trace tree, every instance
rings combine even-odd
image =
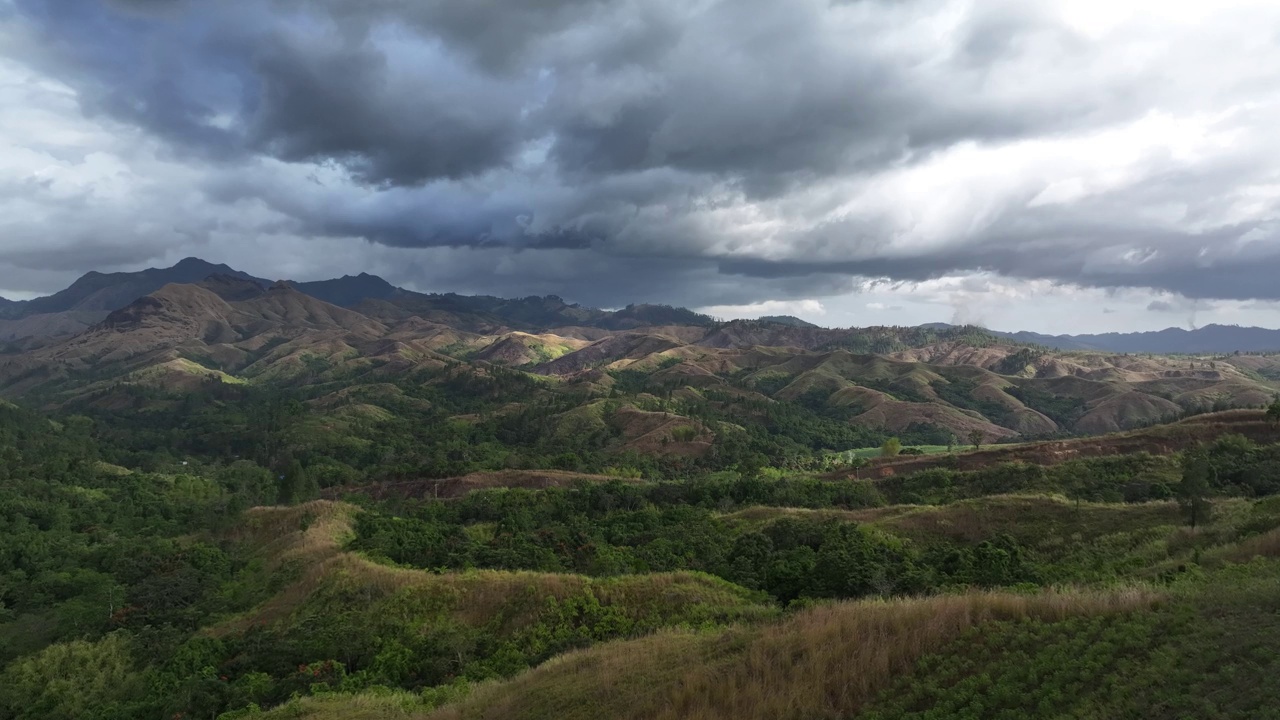
[[[969,442],[973,445],[975,450],[979,450],[984,439],[984,434],[979,430],[976,429],[969,432],[968,437]]]
[[[1178,487],[1178,497],[1179,503],[1187,517],[1190,525],[1193,529],[1210,518],[1212,506],[1208,498],[1211,486],[1210,482],[1215,470],[1207,455],[1201,451],[1189,452],[1184,456],[1182,464],[1182,479]]]
[[[1280,396],[1267,408],[1266,416],[1270,423],[1275,427],[1280,427]]]
[[[882,457],[890,458],[895,457],[901,453],[902,447],[900,440],[896,437],[887,439],[883,444],[881,450]]]
[[[280,476],[279,489],[279,504],[291,505],[319,498],[319,488],[315,481],[308,477],[301,464],[296,459],[291,461],[284,475]]]
[[[849,465],[855,472],[855,479],[860,479],[860,470],[868,465],[869,461],[865,458],[860,456],[855,456],[850,459]]]
[[[948,455],[954,451],[954,447],[957,441],[957,439],[953,433],[948,433],[947,438],[947,449]]]
[[[141,690],[140,678],[133,668],[129,642],[122,633],[112,633],[96,643],[80,640],[49,646],[38,653],[28,656],[9,665],[0,676],[0,717],[22,720],[73,720],[77,718],[102,717],[106,710],[120,711],[119,705]]]

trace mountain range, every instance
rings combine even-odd
[[[398,288],[376,276],[363,273],[329,280],[286,283],[301,293],[340,307],[357,309],[383,319],[415,316],[478,332],[490,332],[502,329],[537,330],[555,326],[582,325],[616,330],[652,325],[670,324],[709,325],[712,318],[684,309],[657,305],[633,305],[617,311],[598,310],[567,303],[555,296],[508,299],[494,297],[418,293]],[[61,292],[27,301],[0,300],[0,341],[17,342],[27,346],[78,334],[106,318],[108,314],[171,284],[194,284],[214,276],[236,278],[266,289],[275,283],[219,264],[214,264],[195,258],[187,258],[168,268],[109,274],[89,272]]]
[[[681,308],[656,305],[634,305],[618,311],[603,311],[567,303],[555,296],[508,299],[486,296],[417,293],[399,288],[374,275],[363,273],[327,280],[289,283],[298,291],[331,304],[386,318],[416,316],[483,333],[504,329],[539,331],[559,326],[574,325],[618,330],[657,325],[684,325],[704,327],[716,324],[712,318]],[[246,280],[265,288],[274,283],[223,265],[189,257],[168,268],[153,268],[135,272],[101,273],[90,271],[61,292],[27,301],[0,300],[0,341],[29,343],[52,337],[65,337],[82,332],[111,313],[169,284],[192,284],[218,274]],[[1057,335],[1026,331],[1012,332],[990,331],[991,335],[1024,344],[1065,351],[1097,351],[1121,353],[1205,355],[1280,351],[1280,329],[1213,325],[1191,330],[1172,328],[1151,332]],[[821,330],[817,325],[792,316],[761,316],[758,323]],[[921,327],[934,330],[954,327],[942,322]]]
[[[611,452],[697,457],[720,451],[743,431],[785,435],[812,451],[845,449],[896,434],[928,445],[975,437],[985,441],[1103,433],[1162,422],[1189,412],[1264,405],[1280,390],[1280,358],[1233,352],[1183,358],[1092,349],[1052,350],[1047,342],[964,326],[824,328],[787,317],[719,322],[690,310],[659,305],[635,305],[612,311],[582,307],[553,296],[512,299],[411,292],[367,274],[317,282],[269,282],[224,266],[188,259],[169,269],[107,275],[92,273],[56,295],[6,306],[8,343],[0,354],[0,395],[52,406],[131,407],[223,386],[288,390],[325,421],[306,442],[322,442],[324,430],[346,434],[395,417],[412,422],[426,411],[473,423],[474,397],[488,397],[485,413],[535,413],[546,437],[598,436]]]

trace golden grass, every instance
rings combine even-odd
[[[914,538],[935,539],[972,543],[1004,533],[1026,540],[1077,534],[1094,537],[1106,534],[1143,528],[1178,524],[1181,520],[1179,508],[1175,502],[1153,502],[1140,504],[1076,503],[1061,496],[1028,496],[1008,495],[962,501],[942,506],[914,508],[876,518],[872,523],[896,534]]]
[[[678,615],[697,605],[730,612],[736,617],[767,617],[776,613],[771,607],[757,602],[748,591],[707,574],[686,572],[658,573],[598,579],[576,574],[521,571],[477,570],[441,574],[380,564],[341,548],[350,534],[356,507],[345,503],[321,500],[293,507],[263,507],[247,510],[245,522],[232,537],[252,545],[270,568],[298,567],[298,577],[256,609],[207,629],[210,634],[220,636],[242,632],[255,625],[270,625],[287,620],[326,588],[354,589],[363,610],[397,608],[402,612],[415,612],[415,605],[378,602],[400,592],[449,608],[451,618],[478,627],[502,616],[508,631],[534,621],[548,598],[562,600],[590,589],[602,604],[613,605],[634,618]],[[404,623],[414,622],[415,617],[404,617]]]
[[[255,625],[269,625],[288,619],[327,585],[358,588],[365,609],[398,607],[378,602],[396,593],[409,593],[421,599],[433,598],[449,608],[451,617],[469,625],[480,626],[504,616],[505,631],[512,631],[536,620],[546,599],[562,600],[590,588],[602,604],[616,606],[634,618],[656,614],[675,614],[695,604],[736,611],[735,616],[754,615],[765,617],[773,614],[771,608],[760,604],[755,613],[747,592],[722,580],[704,574],[684,572],[645,574],[596,579],[581,575],[516,571],[480,570],[439,574],[378,564],[356,554],[342,552],[308,566],[300,577],[254,610],[208,629],[216,637],[242,632]],[[414,613],[414,605],[399,606],[402,611]],[[406,616],[403,621],[410,624],[415,618]]]
[[[622,720],[739,720],[754,718],[840,718],[852,716],[901,673],[907,672],[920,657],[945,645],[971,627],[989,621],[1028,618],[1052,622],[1075,616],[1125,612],[1151,607],[1160,596],[1144,587],[1111,592],[1061,591],[1030,595],[982,593],[915,599],[837,603],[809,609],[784,622],[753,630],[740,628],[717,634],[666,632],[637,640],[613,643],[565,655],[513,679],[480,686],[470,697],[423,717],[429,720],[520,719],[589,719],[607,717]]]
[[[1241,563],[1247,562],[1257,557],[1273,558],[1280,557],[1280,528],[1276,528],[1269,531],[1249,538],[1224,553],[1221,558],[1232,562]]]
[[[419,720],[593,720],[607,717],[622,720],[735,720],[757,718],[842,718],[854,715],[924,654],[940,649],[973,626],[992,621],[1028,618],[1051,622],[1073,617],[1140,610],[1159,602],[1160,594],[1143,587],[1114,591],[1048,591],[1032,595],[986,592],[924,598],[844,602],[819,605],[777,622],[754,623],[711,632],[668,630],[641,638],[611,642],[560,656],[512,679],[479,684],[468,697],[431,712],[411,694],[391,693],[303,699],[268,715],[318,720],[404,717]],[[242,534],[274,563],[294,558],[311,563],[300,579],[250,615],[215,627],[214,634],[237,632],[253,624],[286,620],[330,583],[359,590],[355,597],[368,612],[417,612],[413,604],[379,602],[390,595],[408,593],[468,624],[481,625],[500,617],[507,631],[536,620],[543,599],[568,597],[589,587],[603,602],[633,613],[675,612],[695,602],[740,609],[750,606],[742,590],[715,578],[693,573],[672,573],[599,579],[563,574],[487,571],[439,574],[380,565],[340,549],[355,507],[320,500],[296,508],[254,508]],[[1018,508],[1031,498],[1004,498],[1001,502]],[[390,623],[413,623],[423,618],[384,617]],[[759,615],[737,615],[759,619],[770,616],[762,605]],[[903,517],[878,511],[880,521]],[[1280,552],[1279,534],[1267,551]],[[900,508],[908,515],[933,508]],[[748,509],[743,519],[760,514]]]
[[[357,695],[345,694],[303,697],[285,704],[261,715],[255,714],[249,717],[265,720],[366,720],[386,720],[421,717],[422,704],[418,695],[402,691],[361,693]]]
[[[216,636],[242,631],[253,624],[268,622],[284,617],[303,602],[335,568],[343,564],[348,556],[341,548],[353,532],[352,523],[358,508],[347,503],[317,500],[296,506],[275,506],[251,508],[245,512],[244,520],[230,535],[231,540],[248,544],[269,570],[279,571],[286,566],[302,567],[302,576],[254,611],[214,626],[206,631]]]
[[[812,509],[808,508],[765,506],[752,506],[724,515],[724,519],[733,522],[757,523],[764,524],[783,518],[833,520],[864,522],[873,517],[875,512],[888,509],[880,508],[868,510]],[[896,506],[899,510],[903,506]]]
[[[317,500],[295,506],[254,507],[245,512],[245,520],[231,535],[231,540],[250,543],[259,555],[267,559],[270,565],[278,565],[291,560],[317,562],[340,553],[342,546],[353,533],[352,523],[358,508],[350,504],[325,500]]]
[[[1152,502],[1139,504],[1075,502],[1059,495],[1022,495],[1010,494],[969,499],[942,505],[902,505],[854,510],[752,507],[725,516],[727,520],[761,524],[785,517],[859,522],[904,537],[926,542],[940,540],[970,544],[1005,533],[1038,546],[1080,537],[1096,537],[1112,533],[1179,524],[1182,520],[1178,504],[1171,502]]]
[[[506,489],[541,489],[570,486],[580,482],[598,484],[618,481],[630,484],[640,484],[644,482],[640,479],[597,474],[591,474],[554,470],[501,470],[473,473],[451,478],[385,482],[359,487],[332,488],[328,492],[336,496],[355,493],[376,499],[391,497],[429,497],[439,499],[451,499],[461,497],[478,490]]]

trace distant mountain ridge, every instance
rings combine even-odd
[[[686,308],[652,304],[634,304],[618,310],[601,310],[568,303],[555,295],[515,298],[415,292],[400,288],[375,275],[364,273],[325,280],[287,283],[301,293],[342,308],[351,309],[385,323],[415,317],[473,333],[533,332],[580,327],[622,332],[645,327],[676,326],[725,328],[735,334],[734,344],[751,337],[763,344],[785,344],[813,348],[829,344],[857,351],[890,352],[902,349],[890,343],[866,344],[863,332],[856,348],[843,341],[850,330],[828,330],[793,316],[772,316],[726,324]],[[0,342],[35,341],[78,334],[121,308],[170,284],[204,284],[228,300],[243,300],[272,286],[272,282],[229,267],[192,257],[183,259],[171,267],[112,273],[88,272],[63,291],[26,301],[0,300]],[[1053,335],[1027,331],[1012,332],[988,331],[990,337],[1060,350],[1163,354],[1220,354],[1280,351],[1280,330],[1252,327],[1210,325],[1194,330],[1170,328],[1156,332]],[[931,322],[916,329],[923,332],[951,331],[958,326]]]
[[[355,276],[347,275],[340,278],[310,282],[292,283],[299,291],[316,298],[341,307],[352,307],[367,299],[386,299],[401,291],[381,277],[364,273]]]
[[[85,274],[67,288],[51,295],[26,301],[8,301],[0,306],[0,316],[9,319],[18,319],[34,315],[72,311],[89,312],[109,312],[122,308],[140,297],[150,294],[169,284],[188,284],[200,282],[213,275],[222,274],[266,284],[270,283],[223,264],[212,264],[197,258],[187,258],[168,268],[150,268],[136,272],[101,273],[94,271]]]
[[[1061,350],[1088,350],[1127,353],[1175,354],[1225,354],[1237,352],[1255,353],[1280,351],[1280,330],[1261,328],[1211,324],[1194,330],[1175,328],[1147,332],[1064,335],[1053,336],[1024,331],[1012,333],[992,331],[996,335],[1021,343],[1034,344]]]
[[[414,316],[471,332],[494,333],[513,330],[535,332],[557,327],[585,326],[614,331],[663,325],[713,326],[712,318],[684,308],[650,304],[637,304],[611,311],[582,307],[552,295],[511,299],[488,296],[419,293],[394,286],[379,276],[363,273],[325,280],[300,282],[282,281],[301,293],[342,308],[353,309],[381,321],[392,321]],[[0,342],[37,341],[79,334],[112,313],[169,285],[202,285],[228,300],[244,300],[273,286],[273,282],[221,264],[214,264],[195,258],[187,258],[168,268],[151,268],[135,272],[101,273],[92,270],[58,293],[24,302],[0,298]]]
[[[738,431],[711,418],[695,420],[652,409],[661,397],[693,401],[733,417],[730,425],[744,427],[762,422],[757,412],[779,400],[811,420],[827,417],[830,433],[849,426],[885,433],[906,433],[934,444],[979,433],[983,439],[1105,433],[1174,418],[1188,411],[1265,405],[1278,389],[1280,359],[1253,355],[1197,363],[1193,359],[1095,353],[1065,355],[1014,344],[977,327],[826,329],[755,320],[708,324],[654,324],[701,316],[675,307],[637,305],[614,312],[582,308],[553,297],[512,300],[423,295],[398,289],[385,300],[362,300],[357,309],[343,308],[307,294],[285,280],[269,285],[220,272],[196,284],[169,284],[115,311],[82,332],[0,352],[0,394],[7,397],[121,407],[150,392],[185,393],[216,385],[267,385],[328,390],[322,404],[364,417],[383,417],[403,410],[410,397],[367,402],[351,393],[383,395],[398,384],[458,382],[482,394],[495,382],[530,382],[527,392],[570,408],[552,419],[567,434],[583,422],[598,431],[619,430],[618,450],[700,455],[710,451],[712,438]],[[514,323],[577,320],[536,334],[510,328]],[[633,398],[631,407],[598,404],[619,395]],[[468,330],[501,319],[505,330]],[[396,302],[421,309],[395,314]],[[366,308],[384,309],[386,317],[377,317]]]

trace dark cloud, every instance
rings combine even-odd
[[[23,265],[134,261],[170,251],[306,237],[421,251],[432,263],[393,267],[499,295],[544,291],[606,305],[642,300],[724,305],[848,292],[866,277],[913,283],[971,271],[1105,288],[1148,287],[1191,298],[1280,298],[1280,219],[1272,175],[1280,147],[1267,129],[1280,120],[1274,39],[1262,31],[1280,12],[1264,9],[1208,14],[1197,23],[1151,26],[1162,18],[1139,18],[1101,34],[1070,24],[1072,4],[933,0],[749,0],[691,3],[675,0],[418,0],[14,0],[17,17],[6,22],[10,60],[71,88],[79,111],[111,135],[99,145],[130,171],[102,170],[93,181],[118,193],[84,190],[68,176],[56,183],[38,173],[2,188],[41,211],[8,231],[14,249],[0,258]],[[40,151],[80,162],[100,146],[51,143]]]
[[[962,139],[994,139],[1070,121],[1089,109],[1081,106],[1008,105],[974,93],[991,67],[983,63],[959,65],[947,79],[920,73],[914,64],[928,59],[930,47],[888,47],[875,36],[942,6],[940,2],[870,3],[878,12],[841,15],[823,2],[759,0],[694,7],[684,3],[639,4],[598,0],[550,0],[518,4],[485,2],[273,2],[213,4],[179,0],[123,3],[132,7],[164,7],[168,12],[127,14],[95,0],[18,0],[51,42],[45,57],[85,93],[89,106],[150,129],[195,150],[217,156],[256,150],[286,161],[335,160],[367,182],[406,185],[471,175],[512,160],[522,140],[547,138],[557,169],[571,178],[669,168],[734,179],[754,194],[775,194],[804,180],[887,163]],[[1007,45],[1035,26],[1038,18],[1024,11],[1013,21],[997,13],[974,15],[965,53],[994,44]],[[977,55],[997,59],[1012,51],[995,47]]]
[[[429,51],[394,60],[376,48],[333,35],[320,39],[281,35],[254,51],[253,66],[259,93],[254,99],[245,139],[251,148],[288,162],[338,161],[362,181],[390,185],[412,185],[439,178],[462,178],[504,164],[520,144],[519,116],[521,91],[470,72]],[[406,67],[414,62],[430,67],[427,71]]]

